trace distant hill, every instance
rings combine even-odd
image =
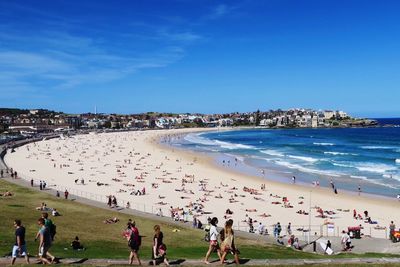
[[[28,114],[29,112],[29,110],[25,109],[9,108],[0,108],[0,116],[9,115],[13,115]]]

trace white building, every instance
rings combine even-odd
[[[335,118],[336,112],[330,110],[326,110],[325,109],[324,114],[325,119],[329,119],[328,120],[333,118],[334,116]]]

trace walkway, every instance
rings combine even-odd
[[[302,265],[313,265],[320,264],[328,266],[335,264],[338,265],[361,264],[400,264],[400,258],[353,258],[349,259],[317,259],[313,260],[295,259],[282,259],[270,260],[266,259],[258,260],[241,259],[240,264],[252,266],[263,266],[268,265],[277,266],[282,265],[286,266],[295,265],[299,266]],[[62,259],[60,263],[65,264],[80,264],[98,266],[121,265],[127,265],[127,260],[96,259]],[[170,265],[195,266],[205,265],[202,260],[189,260],[180,259],[176,260],[171,260]],[[0,258],[0,265],[4,265],[9,263],[11,259],[9,258]],[[142,260],[142,264],[147,265],[151,260]],[[22,258],[15,263],[24,263],[24,259]],[[214,261],[211,265],[220,265],[218,261]],[[229,259],[227,264],[235,264]],[[35,263],[37,261],[31,258],[31,263]]]

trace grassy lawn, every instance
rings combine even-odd
[[[26,235],[28,250],[31,255],[36,255],[38,244],[34,242],[34,237],[38,229],[36,222],[42,213],[34,209],[44,201],[48,206],[58,210],[63,216],[51,218],[57,226],[57,232],[56,239],[50,251],[58,257],[71,258],[97,258],[126,259],[128,255],[127,240],[122,238],[122,233],[129,218],[135,220],[143,239],[140,254],[141,258],[147,259],[151,258],[151,250],[153,231],[153,226],[159,223],[164,234],[165,242],[168,248],[168,257],[172,259],[203,259],[209,245],[202,240],[205,233],[201,230],[188,229],[171,224],[160,223],[156,221],[136,216],[122,214],[111,210],[97,208],[68,200],[58,199],[50,195],[19,186],[0,180],[0,192],[10,191],[15,195],[11,197],[0,197],[0,252],[0,257],[10,252],[14,241],[14,232],[13,223],[14,219],[21,219],[27,231]],[[306,259],[325,258],[325,256],[295,251],[289,248],[265,244],[260,241],[237,238],[236,242],[241,252],[241,257],[253,259],[283,259],[298,258]],[[69,246],[75,236],[79,236],[81,242],[87,249],[83,251],[73,251]],[[103,220],[117,216],[121,221],[111,225],[104,224]],[[380,254],[363,254],[356,257],[371,257],[394,256]],[[355,257],[351,253],[334,257]],[[172,231],[176,228],[180,231]],[[216,254],[212,257],[216,258]]]

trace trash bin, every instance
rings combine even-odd
[[[357,226],[355,227],[348,227],[349,234],[351,238],[360,239],[361,237],[361,227]]]

